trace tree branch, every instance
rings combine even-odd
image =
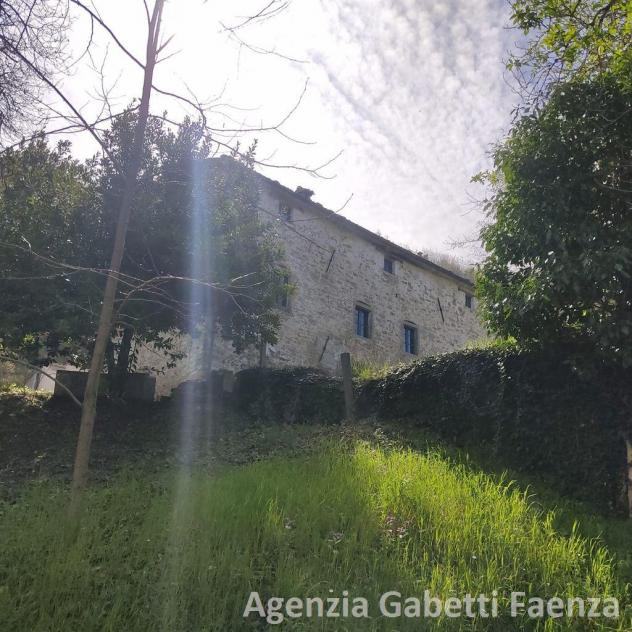
[[[44,370],[37,366],[20,359],[0,354],[0,359],[15,364],[19,364],[37,372],[49,378],[65,392],[80,409],[82,407],[82,403],[66,386]]]

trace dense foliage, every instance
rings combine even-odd
[[[626,457],[625,444],[621,437],[631,429],[632,401],[629,396],[630,372],[595,359],[569,356],[563,348],[528,353],[507,344],[431,357],[395,370],[382,379],[370,381],[361,387],[358,408],[362,415],[378,415],[382,419],[402,418],[433,432],[454,445],[468,447],[500,467],[509,467],[555,487],[564,494],[588,500],[605,510],[625,509],[626,503],[623,497]]]
[[[632,166],[629,159],[632,142],[632,92],[622,88],[614,77],[607,75],[589,82],[572,82],[556,89],[545,107],[537,114],[523,118],[514,128],[508,138],[494,153],[494,171],[487,177],[495,189],[487,205],[494,221],[483,230],[482,237],[489,256],[482,268],[478,286],[486,319],[494,332],[526,342],[574,341],[604,350],[629,364],[632,360],[629,342],[632,330]]]
[[[518,70],[525,89],[520,114],[507,138],[495,148],[493,169],[476,177],[492,189],[486,205],[490,223],[481,234],[488,255],[477,280],[484,318],[493,333],[529,344],[571,343],[588,352],[600,352],[629,366],[632,362],[629,338],[632,333],[632,222],[629,212],[632,207],[632,90],[631,75],[632,9],[629,2],[581,0],[569,3],[558,0],[520,0],[512,3],[513,21],[527,36],[527,46],[508,63],[511,69]]]
[[[344,399],[340,379],[331,377],[314,369],[296,367],[283,369],[253,368],[240,371],[236,377],[235,389],[231,401],[241,415],[251,420],[281,423],[339,423],[345,416]]]
[[[510,58],[508,66],[519,80],[529,105],[547,96],[550,87],[571,79],[588,79],[608,70],[613,71],[630,87],[632,81],[627,70],[632,60],[632,5],[629,0],[513,0],[511,4],[513,24],[522,31],[527,40]]]
[[[199,125],[187,120],[174,132],[159,119],[151,119],[146,136],[142,164],[130,225],[117,302],[117,316],[107,357],[108,371],[124,376],[135,361],[135,350],[141,344],[152,344],[166,359],[159,369],[179,358],[172,334],[205,332],[211,340],[216,329],[240,351],[249,345],[275,341],[278,317],[274,309],[283,290],[282,254],[274,232],[259,220],[257,177],[252,168],[253,148],[242,160],[209,159],[209,148]],[[123,184],[121,176],[128,158],[136,114],[132,112],[117,118],[106,138],[107,154],[81,164],[70,157],[68,143],[52,149],[42,140],[33,141],[0,157],[0,257],[3,273],[0,282],[0,339],[4,348],[30,359],[60,357],[81,365],[90,349],[96,327],[99,302],[106,275]]]
[[[159,347],[171,362],[179,357],[171,336],[164,334],[173,330],[197,335],[201,323],[211,345],[217,323],[223,337],[232,341],[238,353],[251,345],[276,341],[278,317],[274,309],[283,290],[282,253],[275,235],[260,219],[258,212],[259,190],[253,169],[254,147],[238,160],[221,159],[210,160],[210,148],[201,125],[186,120],[174,133],[161,119],[151,118],[147,126],[142,163],[121,272],[134,280],[134,287],[120,289],[125,301],[118,315],[123,334],[115,343],[119,372],[126,371],[131,339]],[[108,229],[105,240],[109,253],[123,186],[122,176],[129,154],[136,116],[131,112],[116,120],[106,138],[109,155],[98,164],[98,180]]]
[[[72,355],[75,342],[79,344],[92,334],[94,319],[85,309],[87,305],[98,302],[100,274],[83,272],[82,268],[93,266],[103,270],[104,252],[97,237],[102,223],[99,211],[98,193],[89,166],[82,165],[71,157],[69,143],[62,143],[51,149],[44,140],[36,140],[18,149],[5,152],[0,159],[0,337],[3,346],[31,359],[37,358],[42,347],[47,347],[50,352]]]

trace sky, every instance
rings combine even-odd
[[[414,250],[448,252],[470,262],[481,257],[479,249],[462,246],[454,248],[454,242],[475,239],[484,220],[479,201],[485,192],[469,181],[473,175],[489,166],[491,146],[506,133],[516,98],[503,64],[518,35],[508,28],[508,9],[505,0],[275,0],[264,13],[272,13],[237,29],[233,29],[266,7],[271,0],[167,0],[163,28],[164,38],[172,37],[164,53],[169,56],[156,70],[155,85],[210,104],[209,119],[222,143],[259,141],[257,158],[270,166],[259,170],[289,187],[303,186],[314,190],[314,200],[360,224]],[[94,97],[106,90],[113,109],[124,107],[140,94],[141,71],[123,55],[105,33],[96,28],[92,50],[75,64],[72,75],[63,80],[66,89],[86,115],[96,115]],[[137,57],[144,58],[146,22],[142,0],[94,0],[93,5],[119,38]],[[76,58],[84,51],[90,29],[86,18],[77,12],[70,38]],[[168,111],[170,118],[179,119],[187,113],[176,100],[156,96],[151,104],[154,112]],[[86,136],[73,138],[76,153],[86,156],[97,150],[92,141]],[[316,175],[304,170],[324,165]]]

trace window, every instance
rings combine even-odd
[[[406,353],[413,354],[417,354],[417,330],[415,326],[408,324],[404,324],[404,349]]]
[[[283,203],[279,203],[279,214],[282,220],[286,222],[292,222],[292,208],[288,205]]]
[[[384,257],[384,266],[383,268],[385,272],[392,274],[394,274],[394,261],[388,257]]]
[[[356,305],[355,309],[355,313],[356,335],[366,338],[370,337],[369,321],[370,319],[370,310],[362,306]]]
[[[471,309],[472,309],[473,305],[473,297],[470,293],[465,293],[465,304],[466,308]]]

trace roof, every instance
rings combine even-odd
[[[373,244],[382,250],[396,258],[449,279],[466,289],[473,290],[474,285],[471,280],[431,261],[425,257],[409,250],[373,232],[295,191],[257,172],[258,177],[271,187],[277,189],[285,199],[290,200],[293,205],[311,212],[315,215],[327,220]]]

